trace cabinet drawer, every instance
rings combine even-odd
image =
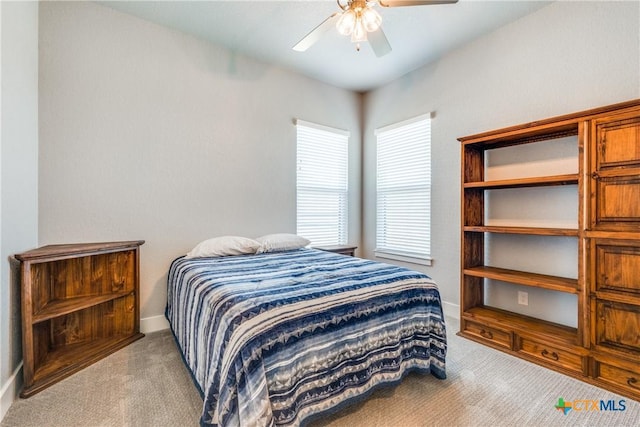
[[[464,321],[464,326],[463,331],[468,334],[475,336],[499,346],[508,349],[512,349],[512,333],[493,328],[479,323]]]
[[[541,361],[547,364],[552,365],[579,373],[584,373],[583,357],[575,353],[542,343],[526,338],[519,337],[519,342],[518,351],[533,358]]]
[[[640,396],[640,366],[636,365],[635,368],[628,363],[622,366],[617,363],[610,363],[602,361],[596,359],[594,377],[597,379],[620,388],[630,393],[631,395]]]
[[[613,291],[629,293],[640,295],[640,242],[634,241],[613,241],[595,240],[593,244],[593,252],[594,256],[593,265],[595,269],[594,281],[595,287],[594,291]]]
[[[604,300],[596,300],[596,345],[607,347],[627,352],[631,351],[636,352],[638,357],[640,357],[640,306],[615,302]]]

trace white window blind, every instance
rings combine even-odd
[[[377,142],[377,207],[376,252],[377,256],[426,264],[430,264],[431,256],[430,228],[431,188],[431,135],[430,114],[421,116],[376,130]]]
[[[297,132],[297,234],[309,239],[313,246],[347,244],[348,202],[348,146],[349,132],[298,120],[296,124]]]

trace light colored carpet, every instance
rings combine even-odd
[[[314,421],[311,426],[355,427],[362,426],[578,426],[640,426],[640,403],[589,385],[456,336],[458,321],[448,318],[449,346],[447,358],[447,380],[441,381],[429,375],[410,374],[400,385],[379,390],[362,402],[354,404],[330,416]],[[170,332],[165,331],[151,334],[95,364],[28,399],[20,399],[14,403],[0,425],[4,427],[49,426],[197,426],[202,402],[180,357]],[[626,411],[569,412],[565,415],[554,407],[560,397],[568,400],[626,400]]]

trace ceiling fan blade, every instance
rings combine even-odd
[[[293,51],[294,50],[302,52],[305,51],[314,44],[329,30],[333,27],[335,28],[335,25],[341,13],[337,12],[329,17],[315,28],[309,33],[293,47]]]
[[[392,49],[381,27],[380,27],[375,31],[367,34],[368,40],[374,52],[377,57],[381,57],[391,52]]]
[[[389,7],[412,6],[427,5],[446,4],[450,4],[457,3],[459,0],[379,0],[378,3],[383,7]]]

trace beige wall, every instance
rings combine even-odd
[[[360,244],[360,95],[338,89],[277,67],[258,62],[192,37],[92,3],[66,2],[42,2],[40,8],[40,211],[39,244],[140,239],[147,240],[141,251],[141,318],[162,320],[166,301],[166,274],[171,261],[191,249],[198,241],[218,235],[233,234],[256,237],[271,232],[296,232],[295,205],[296,154],[294,117],[350,131],[350,243]]]
[[[375,128],[431,111],[435,112],[432,128],[433,189],[432,196],[432,267],[408,265],[432,276],[438,283],[445,301],[455,305],[459,300],[460,214],[460,147],[458,137],[632,99],[640,97],[640,4],[636,2],[556,2],[472,42],[437,61],[366,95],[363,158],[363,233],[364,255],[374,259],[375,239]],[[559,239],[551,243],[535,241],[528,242],[530,250],[523,252],[516,250],[513,242],[503,240],[500,250],[491,251],[493,261],[502,256],[501,262],[510,263],[524,269],[549,269],[551,274],[576,275],[577,258],[575,241]],[[571,323],[576,321],[575,303],[570,296],[548,296],[528,287],[529,297],[528,314],[550,317],[557,321]],[[492,303],[508,309],[521,310],[516,304],[516,287],[511,286],[489,294]],[[575,197],[559,194],[559,218],[575,218],[576,208]],[[529,197],[509,200],[524,210],[547,202],[544,195],[534,193]],[[513,153],[512,159],[517,160],[524,155]]]

